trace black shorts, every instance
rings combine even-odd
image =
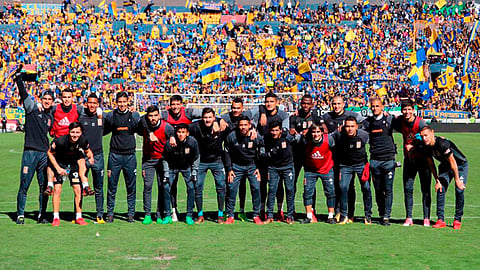
[[[49,166],[52,170],[54,173],[54,184],[63,184],[64,180],[69,179],[70,183],[71,186],[76,185],[80,185],[81,183],[79,175],[79,169],[78,164],[70,164],[70,170],[69,174],[65,176],[58,174],[58,173],[51,163],[49,161]],[[68,168],[69,165],[67,164],[58,163],[59,166],[64,169]]]

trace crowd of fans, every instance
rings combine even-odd
[[[77,104],[82,104],[85,96],[91,92],[98,92],[103,98],[103,107],[112,107],[113,94],[121,90],[129,91],[133,99],[134,93],[159,93],[160,102],[167,101],[169,93],[189,94],[193,103],[229,103],[229,97],[207,96],[196,97],[191,94],[228,94],[241,93],[252,94],[265,92],[271,88],[277,92],[308,92],[316,98],[319,106],[326,105],[335,94],[345,95],[348,106],[365,106],[371,96],[383,96],[390,107],[398,106],[401,98],[408,97],[416,100],[423,108],[430,109],[478,111],[478,104],[475,98],[462,101],[462,88],[458,82],[452,89],[435,89],[433,97],[425,99],[417,84],[412,84],[408,76],[413,65],[409,60],[410,53],[427,46],[428,37],[422,29],[416,29],[415,25],[434,24],[440,34],[441,54],[428,57],[427,64],[455,64],[455,79],[459,82],[473,22],[479,18],[474,3],[447,4],[441,10],[434,4],[409,1],[373,5],[362,3],[350,6],[343,3],[331,4],[326,3],[314,8],[297,6],[294,0],[262,2],[257,6],[224,5],[223,14],[247,14],[254,24],[235,24],[233,29],[226,24],[206,25],[208,20],[195,8],[194,13],[181,13],[174,10],[159,8],[144,17],[120,11],[120,19],[93,8],[72,14],[61,12],[53,14],[29,15],[12,5],[5,5],[0,20],[0,24],[15,24],[23,27],[0,27],[0,81],[4,82],[12,63],[35,64],[39,75],[37,82],[30,85],[35,95],[48,88],[58,93],[67,86],[76,89]],[[220,80],[214,83],[202,84],[199,65],[216,55],[222,56],[222,74]],[[308,61],[313,73],[313,80],[297,83],[292,67]],[[286,58],[278,57],[274,48],[291,44],[298,48],[298,56]],[[478,72],[480,62],[477,53],[472,53],[467,72]],[[134,23],[134,28],[113,29],[114,22],[122,19]],[[388,75],[388,80],[359,80],[358,78],[379,74]],[[285,108],[294,108],[296,94],[284,98]],[[152,36],[150,24],[159,24],[159,37]],[[6,105],[12,107],[19,105],[14,94]],[[470,88],[476,97],[477,82],[473,81]],[[446,33],[455,32],[455,39],[446,38]],[[249,96],[247,102],[255,102],[259,97]],[[184,27],[196,17],[194,27]],[[165,40],[171,40],[171,46],[165,45]],[[257,22],[273,22],[265,26]]]

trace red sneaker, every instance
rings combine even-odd
[[[312,213],[312,216],[311,223],[317,223],[318,222],[316,217],[314,213]]]
[[[75,220],[75,223],[82,226],[88,225],[87,221],[86,223],[85,220],[83,218],[79,218]]]
[[[226,221],[225,220],[224,224],[233,224],[235,222],[234,217],[228,217]]]
[[[434,228],[442,228],[446,227],[446,223],[441,219],[438,219],[435,225],[431,226]]]
[[[56,220],[55,218],[51,224],[53,226],[59,226],[60,225],[60,221],[57,217]]]
[[[461,222],[457,220],[456,219],[453,223],[453,229],[456,230],[460,230],[461,228]]]
[[[428,219],[424,219],[423,226],[426,227],[430,227],[430,219],[426,218]]]
[[[413,224],[413,219],[411,218],[407,218],[404,223],[403,226],[412,226]]]
[[[277,218],[278,222],[282,222],[286,219],[284,217],[284,212],[281,210],[277,212]]]
[[[255,224],[259,225],[263,225],[264,223],[262,221],[259,216],[255,216],[253,220]]]

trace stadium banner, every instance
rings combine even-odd
[[[245,15],[222,15],[220,21],[221,24],[225,23],[225,24],[229,22],[234,21],[234,23],[245,24],[247,16]]]
[[[423,118],[427,119],[435,117],[435,118],[442,119],[470,119],[469,114],[468,112],[460,111],[456,111],[436,110],[421,110],[419,115]]]
[[[24,122],[24,110],[21,108],[6,108],[5,111],[5,115],[8,120],[19,120],[22,125]]]
[[[384,74],[370,74],[362,76],[355,78],[353,78],[353,80],[358,82],[377,81],[390,81],[405,80],[405,76],[396,75]],[[315,81],[353,81],[350,79],[344,79],[340,77],[333,75],[327,75],[314,72],[312,72],[312,80]]]
[[[220,3],[203,3],[201,7],[200,8],[205,11],[218,11],[218,12],[222,11],[222,4]]]
[[[62,5],[60,4],[49,4],[33,3],[29,3],[27,4],[22,4],[22,9],[24,9],[28,15],[40,15],[52,12],[57,13],[61,12]]]

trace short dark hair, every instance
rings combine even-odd
[[[424,126],[420,131],[429,130],[429,131],[433,131],[433,128],[432,127],[427,125],[428,126]]]
[[[353,116],[348,116],[347,118],[346,116],[345,122],[349,121],[353,121],[358,124],[357,119]]]
[[[171,95],[170,101],[169,101],[171,105],[172,101],[181,101],[179,102],[183,103],[183,98],[179,95],[173,95],[172,97]]]
[[[97,99],[98,102],[100,102],[100,99],[98,95],[94,92],[90,93],[87,97],[87,101],[89,98],[93,98]]]
[[[214,117],[215,115],[215,111],[210,107],[205,107],[204,109],[203,107],[202,114],[202,118],[205,114],[212,113],[213,113]]]
[[[186,123],[181,123],[179,124],[175,127],[175,132],[176,132],[181,129],[187,129],[188,131],[189,127]]]
[[[128,96],[127,92],[123,91],[118,93],[117,93],[116,97],[116,101],[117,101],[121,98],[127,98],[128,101]]]
[[[278,96],[274,93],[271,91],[270,91],[265,95],[265,99],[272,97],[278,100]]]
[[[70,123],[69,127],[69,131],[71,131],[71,130],[76,128],[80,128],[83,134],[83,125],[79,122],[72,122],[74,123]]]
[[[72,96],[74,91],[69,87],[67,88],[63,90],[62,90],[61,94],[63,97],[63,93],[70,92],[68,93],[72,93]]]
[[[246,121],[244,120],[249,121],[250,121],[250,118],[247,116],[242,114],[242,116],[241,114],[238,118],[238,123],[241,121]]]
[[[409,100],[405,100],[401,102],[401,109],[405,108],[406,107],[412,107],[413,109],[414,105],[414,102],[412,100],[408,99]]]
[[[159,108],[157,106],[153,105],[149,106],[146,110],[146,112],[147,114],[153,112],[159,112]]]
[[[280,127],[281,129],[282,125],[282,122],[278,120],[274,120],[270,122],[268,126],[269,129],[275,128],[276,127]]]
[[[302,101],[304,99],[312,99],[313,101],[313,97],[309,94],[306,94],[302,97]]]
[[[237,97],[233,99],[232,103],[241,103],[243,106],[243,99],[239,97]]]

